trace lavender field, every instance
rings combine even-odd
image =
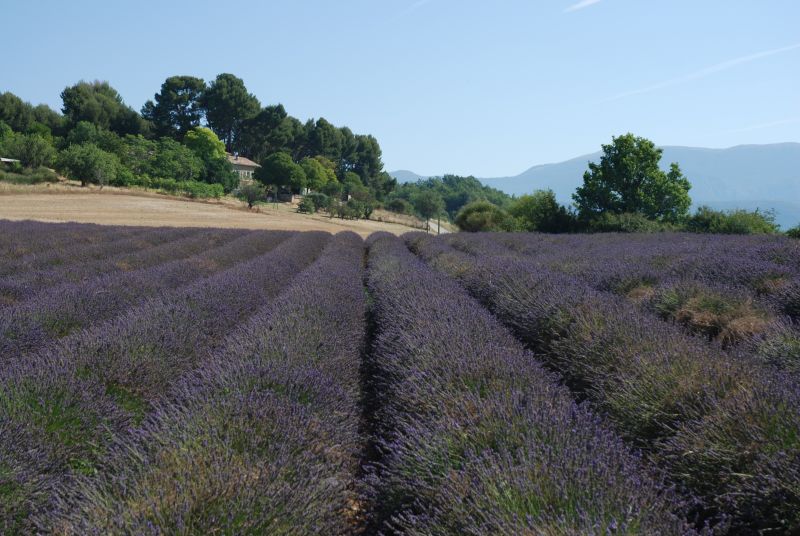
[[[0,221],[0,534],[406,534],[411,535],[792,534],[800,532],[800,241],[785,238],[672,234],[632,235],[455,234],[443,236],[377,233],[365,240],[353,233],[116,227]]]

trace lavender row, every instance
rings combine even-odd
[[[49,267],[39,270],[29,270],[4,279],[0,284],[0,296],[6,303],[13,304],[20,303],[36,295],[62,284],[80,282],[105,274],[121,273],[148,267],[161,263],[195,254],[224,241],[232,240],[244,234],[244,231],[232,230],[201,231],[180,229],[157,231],[136,239],[116,241],[103,246],[105,250],[98,259],[89,257],[68,266]]]
[[[58,508],[40,517],[38,526],[68,534],[258,533],[331,534],[354,533],[358,522],[356,483],[362,441],[359,432],[359,364],[364,335],[365,300],[362,288],[362,239],[351,233],[341,233],[331,241],[318,260],[295,279],[272,304],[266,306],[227,339],[221,349],[180,381],[135,433],[119,435],[96,477],[82,479],[72,490],[60,490]]]
[[[376,528],[401,534],[568,534],[643,533],[680,534],[693,532],[680,515],[684,506],[612,432],[582,406],[576,405],[555,376],[548,372],[481,306],[453,281],[435,272],[413,256],[398,238],[372,236],[369,251],[368,287],[374,303],[375,338],[371,363],[382,380],[375,386],[381,458],[372,481],[373,501],[377,509]]]
[[[65,243],[69,244],[73,247],[84,247],[91,244],[95,244],[126,237],[130,237],[147,232],[148,228],[138,227],[110,227],[91,224],[63,223],[58,224],[33,221],[16,221],[0,220],[0,275],[6,275],[11,268],[25,265],[42,253],[47,253],[54,248],[62,248]]]
[[[478,238],[479,242],[495,242],[495,249],[502,244],[523,254],[532,255],[550,267],[578,275],[596,288],[628,290],[655,285],[660,283],[689,282],[748,293],[752,298],[774,308],[777,313],[800,319],[800,243],[783,237],[728,237],[673,234],[657,235],[633,235],[546,237],[542,235],[512,235],[495,240],[486,236]],[[459,236],[458,241],[470,239]]]
[[[64,270],[83,263],[160,244],[196,233],[197,229],[185,228],[158,228],[146,230],[117,228],[110,228],[105,236],[98,237],[98,240],[84,244],[74,245],[68,237],[57,235],[54,242],[45,250],[32,253],[2,265],[2,275],[13,277],[35,271],[55,269]]]
[[[178,257],[205,249],[197,255],[134,271],[104,275],[78,283],[71,283],[40,292],[35,297],[15,306],[0,309],[0,362],[39,348],[52,341],[102,321],[106,322],[129,308],[147,299],[216,273],[233,265],[269,251],[292,235],[288,232],[251,232],[229,242],[230,234],[216,231],[204,231],[195,236],[165,245],[161,254]],[[148,264],[160,256],[152,253],[159,247],[142,254],[148,261],[138,260],[139,264]]]
[[[53,491],[79,474],[90,475],[97,472],[97,462],[104,453],[111,433],[123,431],[146,416],[151,410],[151,403],[166,392],[172,383],[215,350],[228,334],[255,311],[276,295],[301,270],[316,258],[329,239],[326,233],[303,233],[294,236],[266,254],[195,283],[168,297],[156,297],[112,321],[64,338],[56,344],[8,363],[0,373],[0,454],[9,460],[0,463],[6,473],[3,479],[13,485],[12,501],[0,501],[3,521],[21,517],[24,524],[33,512],[47,511]]]
[[[590,248],[576,250],[571,247],[553,247],[562,238],[539,235],[523,237],[483,234],[450,238],[445,240],[457,249],[478,256],[522,257],[528,259],[532,266],[569,274],[597,290],[612,292],[628,299],[642,309],[730,349],[741,345],[737,352],[750,354],[759,361],[790,371],[800,371],[800,327],[796,321],[800,308],[800,278],[768,279],[753,279],[772,282],[760,291],[722,279],[706,278],[700,274],[679,276],[659,267],[665,257],[655,237],[645,245],[638,243],[627,253],[615,242],[600,250],[592,243]],[[740,269],[751,276],[759,270],[750,268],[743,262]],[[536,238],[544,243],[536,249]],[[769,272],[762,264],[762,273]]]
[[[623,436],[648,450],[652,459],[669,473],[674,480],[703,499],[702,514],[721,521],[729,520],[732,532],[762,530],[798,530],[800,524],[800,389],[795,379],[765,368],[751,360],[734,358],[637,309],[625,300],[592,290],[573,277],[548,270],[529,260],[506,257],[473,257],[452,249],[445,242],[410,235],[411,246],[434,267],[455,277],[518,336],[564,376],[569,386],[608,416]]]

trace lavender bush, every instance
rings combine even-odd
[[[443,242],[416,235],[408,238],[415,250],[436,267],[456,277],[531,347],[537,350],[551,367],[561,372],[577,396],[588,398],[597,408],[607,414],[623,437],[647,450],[654,461],[666,469],[675,482],[703,498],[702,514],[712,519],[730,519],[732,530],[794,530],[800,526],[800,496],[792,468],[800,454],[800,408],[791,380],[783,372],[770,370],[748,355],[731,355],[645,313],[624,299],[592,289],[575,276],[556,272],[525,256],[472,256]],[[676,456],[674,447],[683,436],[696,438],[704,426],[720,412],[723,405],[730,422],[749,422],[752,428],[723,427],[721,432],[707,436],[703,448],[716,454],[709,458],[703,450],[686,448]],[[764,385],[780,386],[769,391],[778,398],[770,398],[771,414],[740,400],[739,393],[756,393]],[[753,479],[741,479],[740,474],[755,475],[772,483],[774,491],[763,491],[767,497],[781,497],[781,501],[767,500],[753,492]],[[750,435],[751,430],[762,430],[758,436]]]
[[[135,432],[118,435],[97,476],[82,478],[72,490],[60,489],[58,507],[38,519],[39,526],[65,534],[106,534],[111,533],[350,534],[359,531],[361,515],[356,487],[362,443],[359,428],[359,364],[364,336],[365,299],[362,290],[362,240],[350,232],[334,237],[319,259],[287,286],[278,297],[227,338],[221,348],[186,375],[162,398],[157,408]]]
[[[679,515],[682,506],[636,456],[585,407],[576,405],[555,377],[542,369],[531,355],[477,303],[453,282],[436,274],[409,253],[399,239],[387,236],[371,239],[368,287],[373,298],[377,336],[372,357],[383,381],[378,388],[381,459],[372,480],[378,525],[401,534],[521,534],[525,533],[594,534],[686,533],[691,531]]]

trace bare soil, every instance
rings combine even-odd
[[[239,201],[228,198],[216,201],[196,201],[143,191],[111,188],[79,188],[55,184],[50,186],[0,186],[0,219],[17,220],[34,220],[52,222],[74,222],[117,225],[238,228],[309,231],[318,230],[334,233],[347,230],[366,236],[377,231],[386,231],[396,234],[402,234],[422,225],[419,220],[411,219],[402,223],[367,220],[344,220],[328,217],[322,214],[310,215],[297,213],[294,207],[288,204],[264,205],[250,211]]]

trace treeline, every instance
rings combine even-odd
[[[20,160],[21,167],[13,170],[22,181],[27,175],[31,182],[56,179],[42,168],[53,167],[68,177],[87,183],[153,187],[170,190],[201,189],[195,183],[210,185],[215,196],[238,187],[238,179],[226,157],[226,152],[237,153],[262,164],[258,179],[271,186],[276,196],[280,189],[297,192],[307,188],[320,189],[327,184],[329,193],[342,196],[358,191],[370,202],[380,202],[397,184],[383,169],[380,146],[374,136],[354,134],[348,127],[337,127],[322,118],[303,122],[289,115],[281,104],[263,106],[239,78],[226,72],[209,83],[193,76],[175,76],[167,78],[154,98],[145,104],[140,113],[127,106],[118,92],[106,82],[79,82],[61,92],[63,106],[60,114],[45,105],[33,106],[12,93],[0,93],[0,155]]]
[[[773,211],[743,210],[718,211],[704,205],[691,214],[690,182],[682,173],[678,163],[672,163],[666,173],[658,166],[663,152],[647,139],[627,134],[613,138],[612,144],[602,146],[603,152],[599,163],[590,162],[582,183],[573,196],[574,205],[569,207],[559,204],[551,190],[542,190],[513,199],[508,203],[499,203],[487,198],[466,205],[455,216],[455,223],[464,231],[534,231],[554,233],[585,232],[638,232],[683,231],[702,233],[741,234],[772,234],[780,232]],[[788,232],[789,236],[800,236],[799,227]]]

